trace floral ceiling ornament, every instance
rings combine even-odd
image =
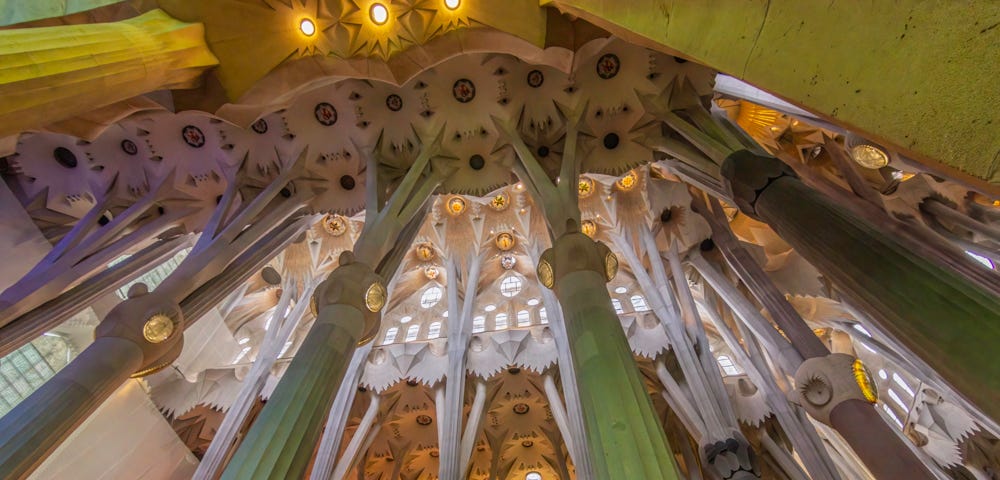
[[[447,203],[447,210],[449,214],[453,216],[457,216],[463,213],[466,208],[466,204],[465,200],[461,197],[456,196],[449,199]]]
[[[182,138],[186,144],[194,148],[200,148],[205,145],[205,136],[201,129],[193,125],[188,125],[182,128]]]
[[[498,249],[502,251],[508,251],[512,249],[516,243],[513,235],[507,232],[502,232],[496,236],[495,243]]]
[[[429,243],[422,243],[417,246],[415,252],[418,259],[425,262],[430,261],[434,259],[436,255],[433,246]]]
[[[592,220],[583,220],[581,224],[581,231],[589,237],[594,238],[597,233],[598,229],[596,223]]]
[[[326,215],[322,222],[325,231],[334,237],[343,235],[347,230],[347,219],[341,215]]]
[[[586,198],[590,196],[594,193],[595,188],[594,181],[587,177],[581,177],[578,184],[578,195],[580,199]]]
[[[499,193],[490,200],[490,205],[494,210],[498,211],[502,211],[506,209],[509,205],[509,196],[505,193]]]
[[[516,264],[516,257],[510,254],[501,256],[500,261],[501,267],[505,270],[510,270],[514,268]]]
[[[439,274],[439,269],[434,266],[428,266],[424,268],[424,274],[426,278],[430,280],[434,280],[438,278]]]
[[[616,185],[619,190],[626,192],[630,191],[637,185],[638,181],[638,176],[634,171],[630,171],[617,181]]]

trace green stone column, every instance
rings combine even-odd
[[[357,346],[371,341],[377,332],[380,319],[379,312],[385,303],[386,292],[381,279],[367,265],[354,261],[353,254],[346,252],[340,258],[340,265],[317,289],[313,297],[317,318],[275,390],[226,468],[221,478],[233,480],[303,478],[315,448],[320,439],[325,420]]]
[[[939,266],[902,247],[889,232],[858,217],[800,181],[790,169],[773,157],[761,157],[746,151],[738,151],[727,157],[721,170],[741,211],[770,225],[783,239],[827,277],[854,303],[863,308],[879,325],[929,365],[959,392],[992,418],[1000,419],[1000,363],[995,356],[1000,341],[1000,298],[952,271]]]
[[[543,253],[538,264],[538,277],[545,286],[554,290],[562,309],[577,381],[594,478],[603,480],[668,479],[680,478],[663,429],[654,410],[617,315],[613,310],[606,284],[617,272],[618,260],[607,246],[573,229],[556,240],[553,247]]]
[[[183,323],[179,306],[154,295],[146,294],[145,289],[133,287],[129,299],[115,307],[96,329],[94,342],[67,366],[0,419],[0,478],[7,480],[26,479],[77,427],[130,377],[144,376],[169,365],[177,358],[183,345],[181,332]]]

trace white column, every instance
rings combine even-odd
[[[381,397],[373,392],[371,397],[371,401],[356,431],[348,445],[342,457],[335,468],[331,477],[334,480],[342,480],[356,463],[363,446],[368,446],[378,432],[378,427],[372,429],[378,413]]]
[[[356,397],[356,390],[363,371],[363,366],[372,348],[373,342],[369,343],[356,349],[353,355],[344,379],[337,393],[326,422],[314,465],[309,480],[327,480],[332,477],[336,464],[345,427]]]

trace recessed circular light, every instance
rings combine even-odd
[[[454,10],[458,8],[460,4],[460,0],[445,0],[444,2],[445,6],[449,9]]]
[[[306,36],[311,36],[315,33],[316,29],[315,23],[310,19],[306,18],[301,20],[299,26],[300,31]]]
[[[404,316],[400,318],[400,323],[404,323],[403,324],[410,322],[412,319],[412,317],[411,316]]]
[[[484,309],[487,312],[491,312],[495,310],[496,308],[496,306],[491,304],[485,306]]]
[[[388,10],[386,6],[380,3],[374,3],[371,7],[370,11],[370,15],[373,22],[378,25],[384,25],[388,20],[389,14]]]

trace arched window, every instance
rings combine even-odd
[[[480,333],[485,331],[485,322],[486,320],[484,316],[478,316],[473,318],[473,322],[472,333]]]
[[[522,290],[522,283],[521,279],[513,275],[509,275],[503,279],[500,286],[501,294],[506,297],[514,297]]]
[[[642,312],[649,311],[650,309],[648,306],[644,297],[640,295],[633,295],[630,300],[635,311]]]
[[[525,477],[525,480],[542,480],[543,478],[540,473],[536,472],[528,472]]]
[[[495,317],[495,329],[499,330],[508,329],[508,318],[507,314],[503,313],[498,313]]]
[[[526,310],[522,310],[517,313],[517,327],[523,327],[530,326],[531,322],[529,312]]]
[[[420,303],[422,308],[428,308],[432,307],[438,303],[441,299],[443,293],[441,288],[437,286],[431,286],[425,290],[421,296]]]
[[[384,339],[382,345],[392,344],[395,340],[398,333],[398,327],[390,327],[387,331]]]
[[[994,263],[988,258],[977,254],[970,251],[966,251],[967,254],[975,260],[990,269],[994,269],[995,267]]]
[[[406,336],[404,340],[406,342],[410,342],[416,340],[419,333],[420,328],[420,324],[414,324],[408,327]]]
[[[441,322],[432,322],[429,326],[427,337],[429,339],[435,339],[440,337],[441,326]]]
[[[540,320],[542,324],[548,324],[547,312],[545,307],[541,307],[538,312]]]
[[[717,359],[718,364],[722,369],[725,376],[739,375],[740,373],[739,369],[735,365],[729,356],[725,355],[720,355]]]
[[[618,299],[612,297],[611,302],[616,314],[623,314],[625,313],[621,303]]]

